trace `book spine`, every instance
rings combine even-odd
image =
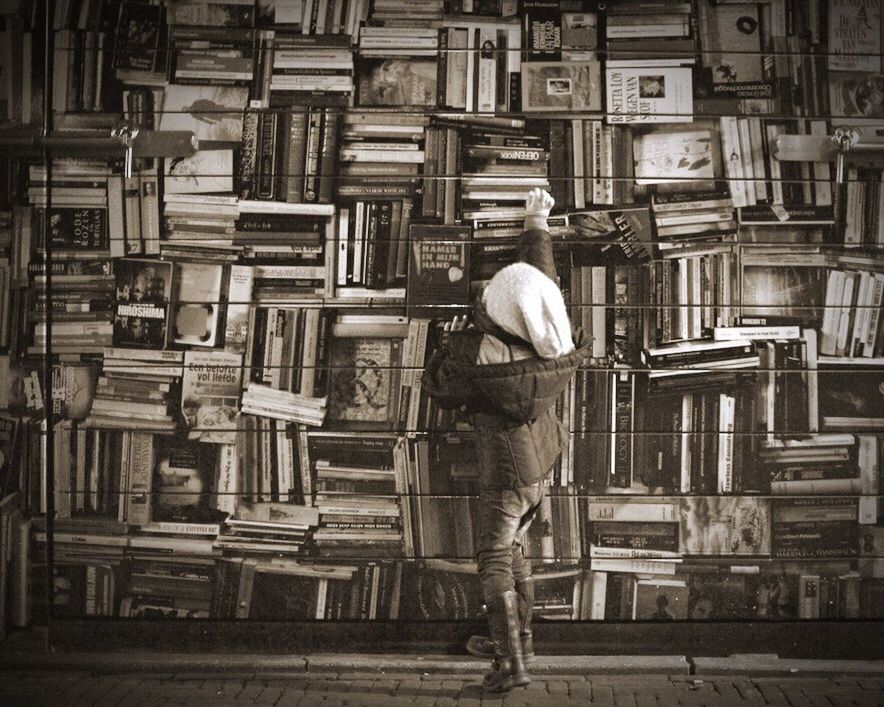
[[[256,198],[260,200],[273,200],[276,194],[277,144],[278,131],[277,127],[278,119],[278,113],[261,113],[259,120],[256,183]]]
[[[153,470],[153,435],[137,432],[131,432],[130,437],[130,444],[128,464],[129,470],[129,484],[126,497],[126,522],[132,525],[140,526],[149,524],[151,520],[152,478]]]

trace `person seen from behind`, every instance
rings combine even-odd
[[[517,242],[517,261],[499,270],[476,297],[469,326],[451,332],[432,356],[421,379],[424,388],[440,407],[451,409],[465,406],[472,419],[480,468],[480,486],[476,528],[478,569],[489,626],[489,636],[471,636],[466,647],[471,654],[492,659],[492,667],[482,682],[485,692],[505,692],[530,683],[529,667],[534,657],[531,625],[534,596],[531,561],[525,554],[525,535],[540,506],[552,469],[569,434],[556,416],[556,402],[590,350],[581,330],[572,330],[556,272],[547,219],[554,202],[548,192],[534,188],[526,198],[525,229]]]

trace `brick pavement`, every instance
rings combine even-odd
[[[502,697],[482,696],[479,672],[456,674],[321,671],[297,673],[179,673],[161,674],[116,672],[108,674],[80,671],[0,670],[0,704],[5,706],[92,705],[130,707],[160,705],[182,705],[189,707],[253,704],[287,706],[376,705],[387,707],[403,704],[434,705],[565,706],[586,704],[613,707],[651,707],[721,705],[726,707],[776,705],[788,707],[884,706],[884,675],[873,677],[828,676],[666,675],[643,674],[575,675],[550,673],[536,676],[531,685]]]

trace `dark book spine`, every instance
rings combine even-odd
[[[632,481],[632,435],[633,395],[634,377],[629,373],[621,373],[617,372],[612,374],[613,401],[613,413],[612,426],[613,434],[611,474],[609,481],[609,485],[620,488],[628,488]]]
[[[331,203],[334,195],[335,177],[340,126],[340,117],[338,111],[324,110],[323,114],[318,194],[316,199],[320,203]]]
[[[277,133],[275,161],[276,168],[275,179],[275,194],[277,199],[283,199],[287,196],[292,178],[290,167],[292,156],[292,144],[291,137],[292,131],[293,113],[281,113],[277,122]]]
[[[320,110],[312,110],[309,114],[307,130],[304,189],[304,201],[313,203],[317,201],[319,194],[319,177],[323,116]]]
[[[438,31],[438,47],[436,99],[436,105],[440,107],[446,106],[448,98],[446,94],[448,70],[448,40],[449,28],[441,27]]]
[[[564,151],[564,180],[565,202],[566,208],[575,208],[574,162],[574,153],[573,130],[571,121],[563,121]]]
[[[281,197],[284,193],[286,201],[293,203],[301,203],[304,199],[304,175],[306,156],[306,145],[307,117],[305,113],[300,111],[291,113],[291,122],[288,129],[289,154],[285,169],[287,188],[285,192],[281,192]]]
[[[549,172],[550,191],[556,203],[565,206],[567,202],[567,195],[565,185],[566,172],[565,167],[565,161],[567,157],[565,150],[564,127],[564,122],[560,120],[554,120],[549,123]]]
[[[366,287],[375,287],[377,280],[376,256],[378,229],[378,217],[379,203],[372,201],[367,204],[366,213],[366,221],[362,280]]]
[[[278,132],[277,128],[278,114],[269,112],[260,114],[258,137],[257,174],[255,198],[262,200],[274,200],[276,183],[275,179],[277,151],[276,146]]]
[[[254,198],[256,188],[255,175],[257,167],[257,160],[258,132],[260,120],[260,113],[250,111],[245,113],[243,120],[243,128],[239,164],[239,169],[237,177],[238,183],[238,192],[241,199],[248,200]]]
[[[392,205],[390,201],[383,201],[378,203],[378,210],[376,244],[373,266],[375,273],[375,286],[379,288],[387,287],[387,263],[391,246],[391,229]]]
[[[525,46],[522,60],[529,61],[560,61],[562,54],[561,23],[561,10],[558,0],[522,0],[520,14],[523,19],[523,27]]]

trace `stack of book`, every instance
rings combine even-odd
[[[142,429],[154,431],[174,431],[177,425],[172,416],[173,391],[183,372],[183,353],[176,351],[152,351],[106,347],[103,351],[103,367],[87,422],[90,426],[120,429]]]
[[[167,249],[171,247],[191,246],[200,249],[223,246],[229,246],[235,244],[235,226],[239,211],[237,200],[233,195],[180,193],[169,189],[169,177],[167,177],[164,197],[162,246]],[[199,164],[194,167],[201,170],[208,167],[204,164]],[[217,191],[226,191],[223,186]]]
[[[773,557],[791,559],[836,557],[841,558],[856,557],[859,553],[858,530],[858,498],[845,496],[822,497],[771,498],[772,513],[771,536],[771,553]]]
[[[707,341],[697,340],[646,349],[642,354],[643,362],[650,368],[649,377],[656,378],[690,375],[700,375],[709,370],[727,370],[753,368],[759,368],[759,354],[752,342],[747,340],[715,341]]]
[[[267,40],[266,49],[259,63],[260,74],[256,69],[256,81],[263,84],[261,94],[269,96],[270,105],[278,106],[348,106],[354,90],[353,71],[354,67],[350,36],[343,34],[296,34],[279,31],[266,31],[261,34]]]
[[[255,503],[250,505],[240,504],[235,513],[224,521],[222,531],[215,541],[215,547],[243,556],[280,555],[303,555],[307,553],[310,530],[317,526],[319,517],[315,508],[300,506],[284,503]]]
[[[131,572],[123,589],[119,591],[120,597],[119,615],[123,617],[162,618],[209,618],[211,614],[215,581],[214,568],[219,553],[212,550],[212,540],[190,538],[175,541],[169,538],[142,536],[136,536],[130,539]]]
[[[109,302],[114,293],[114,278],[109,260],[60,260],[52,262],[52,298],[48,295],[46,270],[44,261],[32,261],[28,266],[34,301],[27,318],[33,325],[33,343],[31,353],[41,353],[50,342],[47,337],[46,325],[48,309],[52,309],[52,330],[51,343],[53,350],[59,353],[98,353],[102,347],[112,344],[112,313]],[[4,299],[3,316],[5,336],[9,341],[11,318],[11,298],[8,294]],[[63,293],[56,292],[56,288],[62,289]]]
[[[462,175],[460,181],[460,209],[474,219],[482,219],[484,214],[490,212],[492,218],[506,212],[511,212],[523,206],[527,193],[536,188],[549,189],[548,164],[549,156],[544,136],[527,133],[515,136],[509,135],[509,131],[496,132],[490,128],[478,128],[461,132],[460,140]]]
[[[347,557],[349,552],[355,552],[361,556],[394,557],[401,555],[403,546],[402,513],[397,495],[402,489],[402,470],[396,468],[395,455],[396,438],[392,436],[325,435],[314,433],[308,437],[308,452],[315,490],[314,502],[319,512],[319,526],[313,534],[313,542],[320,557]]]
[[[665,575],[672,574],[677,564],[681,562],[681,543],[679,535],[679,505],[671,499],[604,499],[591,497],[585,500],[586,519],[583,535],[587,550],[593,558],[591,564],[593,576],[584,588],[582,618],[602,619],[606,606],[606,594],[609,572],[624,573],[639,571],[659,575],[656,580],[661,581]]]
[[[429,120],[426,116],[403,113],[393,116],[379,112],[349,111],[343,116],[337,194],[341,199],[360,198],[413,198],[420,190],[420,177],[421,165],[426,165],[425,141]],[[426,174],[427,178],[434,178],[433,174]]]
[[[768,440],[763,443],[758,457],[765,465],[770,476],[771,493],[781,495],[862,494],[875,485],[874,480],[878,472],[878,439],[871,435],[855,435],[847,433],[814,434],[806,438]]]
[[[371,23],[387,27],[401,27],[405,28],[431,26],[438,23],[442,18],[442,13],[450,11],[445,0],[417,0],[404,5],[394,0],[378,0],[371,5]]]
[[[605,38],[605,48],[609,60],[628,61],[653,56],[661,56],[668,60],[674,58],[680,61],[692,61],[695,55],[697,38],[693,26],[690,3],[669,0],[651,5],[633,0],[628,0],[606,8],[599,16],[600,31]]]
[[[314,426],[321,426],[326,412],[326,397],[317,398],[281,390],[275,390],[267,386],[249,383],[242,395],[242,412],[274,419],[304,424]]]

